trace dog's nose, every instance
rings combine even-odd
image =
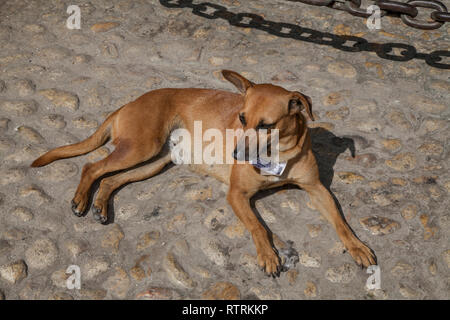
[[[240,160],[238,158],[238,154],[237,149],[235,149],[232,154],[232,155],[235,160]]]

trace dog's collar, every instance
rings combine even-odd
[[[283,173],[287,165],[287,162],[265,162],[263,161],[259,158],[255,159],[257,160],[252,160],[248,162],[258,169],[260,169],[261,175],[270,175],[281,176]]]

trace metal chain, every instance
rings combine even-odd
[[[387,15],[396,16],[400,16],[403,22],[409,26],[420,29],[428,30],[440,28],[445,22],[450,22],[450,14],[445,6],[442,2],[435,0],[410,0],[406,2],[393,1],[389,0],[373,0],[376,5],[380,7],[382,16]],[[311,5],[320,6],[326,6],[334,9],[346,11],[352,15],[366,18],[370,16],[365,9],[361,7],[361,0],[286,0],[293,2],[299,2]],[[416,18],[419,13],[419,8],[425,8],[434,9],[430,16],[432,21],[417,20]]]
[[[381,58],[396,61],[408,61],[414,59],[423,59],[428,65],[442,69],[450,69],[450,64],[443,63],[439,63],[445,57],[450,57],[450,52],[442,50],[433,52],[428,54],[417,52],[415,47],[406,44],[398,43],[388,43],[384,44],[370,43],[365,39],[360,37],[355,36],[337,35],[323,32],[307,28],[294,24],[270,21],[265,19],[260,15],[249,13],[234,13],[229,11],[226,7],[212,3],[204,2],[195,5],[192,0],[158,0],[162,5],[169,8],[190,8],[195,15],[212,20],[220,18],[226,20],[232,26],[258,29],[279,37],[289,38],[324,45],[328,45],[343,51],[354,52],[374,52]],[[397,11],[407,11],[393,4],[391,0],[388,6],[395,7]],[[321,3],[331,2],[328,0],[306,0],[310,2]],[[392,53],[394,48],[403,49],[397,56]],[[354,45],[345,45],[352,42]],[[355,3],[360,0],[351,1]]]
[[[444,22],[436,20],[432,18],[434,22],[416,20],[414,16],[401,15],[402,21],[406,24],[413,27],[423,29],[436,29],[441,27],[444,23]],[[408,0],[408,4],[413,6],[417,8],[428,8],[435,9],[434,14],[439,13],[448,13],[447,9],[445,5],[438,1]]]

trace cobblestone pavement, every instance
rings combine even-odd
[[[194,15],[190,8],[166,8],[157,1],[89,0],[8,1],[0,1],[0,211],[0,299],[153,299],[161,298],[348,299],[449,299],[450,285],[449,205],[450,180],[448,155],[449,71],[430,66],[422,59],[392,61],[368,52],[348,52],[324,45],[275,36],[260,30],[230,26],[224,19],[210,20]],[[95,222],[91,214],[78,219],[70,212],[70,204],[84,164],[104,157],[111,149],[109,144],[86,156],[59,161],[39,169],[28,168],[31,161],[50,148],[82,140],[95,131],[107,114],[149,90],[164,87],[203,87],[235,90],[218,75],[223,68],[239,71],[254,82],[269,82],[303,92],[312,97],[316,122],[311,124],[315,151],[319,158],[322,178],[338,199],[347,220],[358,236],[377,253],[381,274],[381,290],[366,290],[368,274],[357,267],[343,248],[331,226],[309,205],[307,196],[302,190],[287,188],[258,197],[254,205],[272,231],[283,241],[291,241],[299,256],[299,263],[276,279],[266,277],[255,264],[255,249],[250,236],[234,215],[225,199],[227,188],[212,178],[198,175],[181,166],[175,166],[151,179],[125,186],[113,197],[113,222],[105,226]],[[231,13],[251,12],[272,21],[280,21],[338,35],[356,35],[375,43],[406,43],[422,53],[449,49],[449,25],[433,31],[424,31],[405,26],[397,17],[382,18],[382,31],[370,31],[362,19],[340,11],[284,1],[210,1],[225,6]],[[81,7],[81,30],[66,29],[67,6],[75,3]],[[67,290],[65,271],[70,264],[81,267],[81,289]],[[355,149],[355,158],[351,157],[352,144]]]

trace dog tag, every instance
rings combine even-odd
[[[261,162],[259,158],[258,159],[250,161],[251,164],[255,167],[261,170],[262,174],[265,175],[272,175],[281,176],[285,169],[287,165],[287,162],[281,162],[275,163],[269,162],[265,163]]]

